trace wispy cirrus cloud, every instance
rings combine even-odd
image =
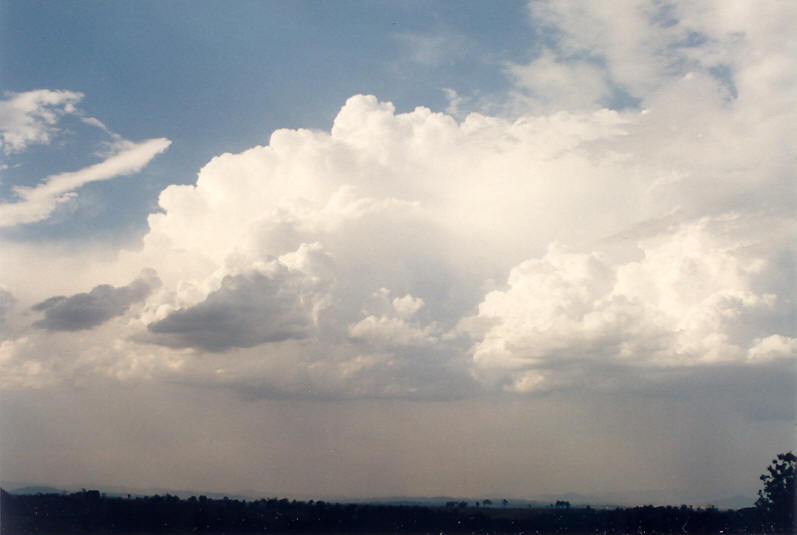
[[[116,177],[136,173],[148,164],[153,158],[167,149],[172,142],[164,138],[155,138],[137,143],[126,141],[117,143],[119,150],[101,162],[76,171],[54,174],[46,178],[43,183],[35,187],[15,187],[14,191],[21,200],[0,204],[0,227],[9,227],[22,224],[38,222],[47,219],[60,204],[75,196],[74,191],[87,183],[112,179]]]
[[[463,36],[449,31],[444,31],[438,34],[404,33],[396,33],[393,37],[403,51],[408,61],[425,66],[431,66],[464,54],[467,41]]]
[[[77,113],[76,104],[82,100],[83,94],[79,92],[60,90],[41,89],[20,93],[13,93],[5,100],[0,101],[0,150],[7,155],[23,151],[29,146],[35,144],[49,144],[57,131],[56,124],[63,115]]]

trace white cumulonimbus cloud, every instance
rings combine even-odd
[[[639,1],[620,11],[561,2],[532,3],[532,16],[556,29],[551,47],[526,65],[507,66],[518,82],[513,118],[473,113],[461,120],[420,107],[404,114],[373,96],[355,95],[343,105],[330,131],[277,130],[266,145],[216,157],[200,170],[195,185],[170,185],[161,194],[141,249],[120,254],[119,265],[129,270],[152,267],[164,285],[96,327],[93,338],[63,331],[34,330],[5,341],[0,357],[9,371],[8,385],[29,386],[79,368],[125,380],[160,377],[182,382],[227,386],[255,396],[363,396],[452,397],[486,389],[526,392],[605,384],[608,376],[641,378],[651,371],[729,366],[793,366],[797,345],[794,318],[794,138],[795,111],[787,95],[797,68],[784,58],[780,38],[790,6],[739,14],[722,3],[709,14]],[[168,140],[150,140],[140,162],[168,147]],[[42,196],[55,199],[64,192],[59,178]],[[620,94],[626,107],[604,107]]]

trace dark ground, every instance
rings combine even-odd
[[[506,534],[557,533],[648,534],[771,533],[777,527],[767,523],[757,509],[723,510],[685,506],[616,508],[612,509],[572,508],[565,502],[543,508],[478,507],[461,501],[438,507],[343,504],[318,501],[301,502],[275,498],[252,501],[198,497],[183,499],[170,495],[132,498],[108,497],[95,490],[69,494],[15,495],[2,491],[0,498],[0,535],[143,534],[315,534]]]

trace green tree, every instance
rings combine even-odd
[[[797,457],[790,451],[786,453],[778,454],[767,469],[767,473],[760,476],[764,487],[758,491],[759,496],[756,505],[766,522],[773,530],[791,532],[795,532],[795,510],[797,506],[794,482]]]

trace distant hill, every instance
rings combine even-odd
[[[343,497],[333,500],[345,503],[383,505],[415,505],[431,507],[432,506],[442,506],[452,503],[465,503],[469,506],[474,506],[477,502],[481,507],[500,508],[506,507],[511,508],[546,507],[552,503],[536,500],[531,500],[512,498],[506,498],[508,504],[504,505],[501,497],[481,497],[477,498],[469,497],[434,496],[433,497],[413,496],[394,496],[392,497],[366,498],[349,498]],[[489,504],[484,504],[486,499]]]
[[[247,490],[236,492],[217,492],[205,490],[181,490],[151,487],[147,488],[133,488],[121,486],[70,485],[62,488],[33,484],[28,482],[0,481],[0,487],[15,495],[61,494],[79,491],[83,488],[97,488],[103,493],[110,497],[170,495],[185,499],[194,496],[205,496],[212,499],[228,498],[242,500],[249,500],[274,497],[308,501],[319,500],[335,503],[424,506],[442,506],[451,502],[466,502],[468,506],[474,506],[477,501],[481,507],[485,507],[484,500],[491,501],[486,507],[495,508],[503,508],[502,499],[507,498],[507,508],[538,508],[547,507],[561,500],[569,502],[571,507],[578,508],[588,505],[600,509],[652,504],[657,505],[678,505],[688,503],[697,506],[713,505],[725,509],[736,509],[754,506],[755,499],[741,494],[705,502],[679,502],[667,500],[653,493],[638,492],[633,500],[629,500],[626,496],[613,493],[605,493],[601,495],[590,495],[574,493],[568,493],[545,495],[532,499],[515,498],[493,494],[476,497],[436,496],[387,496],[370,498],[324,495],[297,495],[286,493]]]
[[[754,506],[756,499],[749,496],[735,495],[712,503],[718,507],[723,508],[737,509]]]
[[[13,494],[20,495],[54,494],[65,494],[68,492],[64,490],[46,486],[23,486],[25,487],[13,488],[8,491]]]
[[[133,488],[118,486],[72,485],[62,488],[11,481],[0,481],[0,487],[12,494],[17,495],[60,494],[66,494],[80,491],[81,489],[96,488],[109,497],[124,497],[128,496],[139,497],[167,494],[184,498],[203,495],[213,499],[220,499],[227,497],[231,499],[250,500],[265,497],[264,493],[229,493],[187,490],[178,490],[162,488]]]

